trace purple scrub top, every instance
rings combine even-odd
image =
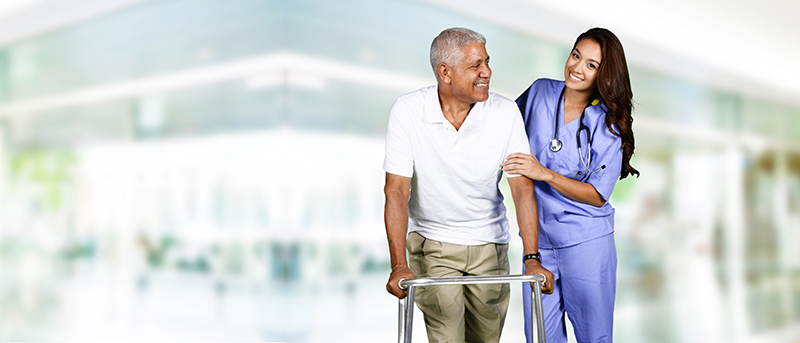
[[[548,79],[538,79],[524,92],[516,100],[523,117],[531,151],[544,166],[564,176],[577,180],[583,180],[592,185],[605,200],[609,199],[620,174],[622,163],[621,138],[611,133],[605,125],[606,107],[602,103],[586,107],[583,122],[591,133],[591,171],[606,166],[584,178],[586,170],[579,156],[576,137],[580,119],[575,120],[563,126],[563,103],[557,104],[561,91],[565,86],[565,82]],[[612,233],[614,229],[614,209],[608,201],[601,207],[581,203],[568,198],[552,188],[546,182],[534,181],[539,213],[539,248],[562,248],[585,242]],[[549,147],[555,133],[556,105],[560,106],[558,137],[564,146],[557,152],[551,151]],[[587,161],[587,150],[586,135],[581,134],[581,145],[584,161]],[[614,130],[618,132],[618,128],[614,125]]]

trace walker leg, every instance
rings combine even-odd
[[[531,315],[532,325],[532,330],[535,326],[537,333],[537,343],[546,343],[545,331],[544,326],[544,318],[542,301],[541,282],[536,281],[531,289],[531,305],[532,311]]]
[[[398,299],[399,306],[398,321],[398,343],[404,343],[405,333],[406,321],[406,317],[405,312],[407,299]]]
[[[400,300],[401,306],[399,334],[399,343],[411,343],[414,307],[415,286],[409,286],[407,289],[407,296],[403,299]]]

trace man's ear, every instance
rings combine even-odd
[[[451,83],[450,77],[451,69],[449,66],[444,63],[440,63],[437,67],[437,73],[439,77],[439,78],[443,83],[447,84]]]

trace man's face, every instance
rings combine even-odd
[[[484,45],[477,42],[473,42],[468,45],[462,47],[462,59],[456,65],[451,67],[449,75],[449,80],[453,87],[456,98],[470,104],[487,100],[489,95],[489,83],[492,71],[488,64],[489,58]]]

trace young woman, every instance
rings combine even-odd
[[[503,165],[505,172],[523,174],[534,181],[539,213],[539,256],[525,255],[524,268],[531,268],[540,264],[555,274],[554,292],[543,297],[547,343],[568,342],[564,318],[566,312],[573,325],[577,342],[612,342],[613,312],[615,296],[617,259],[614,238],[614,209],[608,202],[617,180],[639,172],[629,164],[634,150],[634,138],[632,130],[632,92],[623,48],[617,37],[607,29],[593,28],[578,37],[566,62],[563,81],[537,79],[516,101],[522,113],[530,143],[531,155],[517,153],[508,156]],[[526,283],[524,290],[526,335],[531,342],[530,289]]]

